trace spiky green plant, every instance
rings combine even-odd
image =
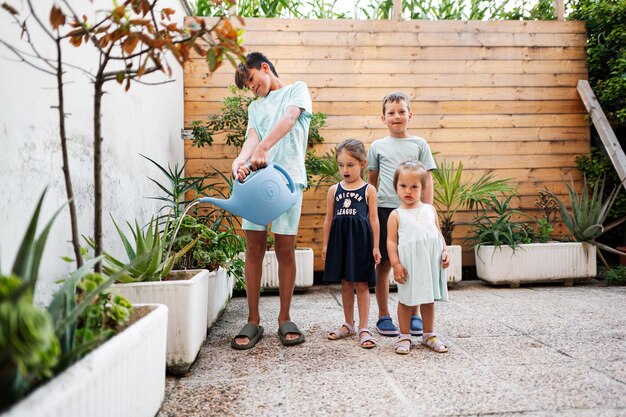
[[[572,207],[571,212],[557,195],[550,193],[559,206],[561,216],[566,226],[576,241],[592,243],[597,249],[598,255],[604,265],[608,267],[607,263],[599,249],[622,255],[621,252],[595,240],[611,229],[626,221],[626,216],[616,220],[605,226],[604,223],[615,201],[620,190],[621,184],[614,187],[605,200],[604,196],[605,178],[601,178],[592,185],[591,190],[585,175],[583,179],[583,186],[580,196],[576,190],[573,181],[570,177],[570,182],[564,179]]]
[[[463,166],[461,161],[455,169],[455,162],[448,163],[443,161],[437,164],[437,169],[433,171],[434,193],[434,204],[437,210],[441,223],[441,230],[445,240],[448,245],[452,244],[452,233],[455,227],[454,216],[459,209],[471,209],[484,207],[496,193],[503,193],[510,194],[514,192],[514,186],[510,183],[510,179],[495,179],[495,174],[484,174],[476,180],[462,181]]]
[[[160,232],[158,221],[153,217],[143,231],[136,221],[134,227],[127,222],[133,236],[134,247],[112,217],[114,224],[126,252],[129,262],[124,262],[104,251],[105,263],[103,270],[108,276],[115,275],[117,282],[124,283],[166,280],[176,261],[191,249],[197,242],[196,238],[177,252],[171,252],[171,243],[168,239],[169,229],[174,226],[168,219],[165,224],[164,230]],[[93,239],[85,238],[89,245],[93,248],[94,244]]]

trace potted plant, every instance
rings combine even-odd
[[[168,238],[171,243],[173,252],[178,252],[194,241],[190,250],[176,260],[172,270],[194,270],[205,269],[209,271],[208,284],[207,327],[211,327],[225,308],[232,296],[234,287],[246,288],[243,276],[243,261],[239,255],[245,251],[245,240],[235,233],[236,218],[223,210],[215,208],[200,213],[195,203],[198,197],[208,193],[217,193],[223,198],[222,184],[232,185],[226,176],[214,169],[214,174],[201,177],[184,177],[184,165],[180,169],[176,164],[173,170],[170,166],[166,169],[155,161],[142,155],[159,169],[167,179],[168,184],[163,184],[154,179],[149,178],[164,194],[153,198],[165,203],[160,211],[166,210],[170,212],[178,226],[178,230],[171,229]],[[192,206],[194,217],[186,214]],[[216,175],[222,178],[216,182],[212,177]]]
[[[626,215],[605,226],[604,224],[620,192],[621,184],[616,184],[605,199],[605,177],[601,176],[598,180],[594,182],[590,192],[588,182],[585,175],[582,191],[580,195],[575,191],[573,182],[564,181],[567,188],[572,206],[571,213],[561,199],[554,194],[550,193],[558,205],[561,215],[566,226],[574,238],[578,241],[593,245],[596,249],[597,254],[606,268],[611,269],[599,250],[604,250],[622,256],[626,256],[626,252],[617,250],[596,240],[608,231],[618,226],[626,220]]]
[[[163,231],[159,230],[158,220],[152,219],[143,230],[136,222],[134,227],[128,224],[133,236],[134,246],[114,221],[113,222],[122,241],[131,267],[126,269],[126,263],[105,251],[103,268],[104,274],[117,276],[113,288],[133,303],[154,303],[165,304],[168,308],[167,370],[175,374],[181,374],[186,372],[194,361],[206,336],[208,278],[209,274],[207,270],[180,271],[172,271],[175,262],[192,248],[195,242],[191,242],[179,251],[173,251],[169,240],[170,228],[177,227],[167,218]],[[95,242],[91,239],[86,239],[93,249]]]
[[[511,193],[513,188],[508,179],[499,180],[492,174],[484,174],[476,180],[471,179],[463,181],[463,166],[461,161],[456,168],[454,162],[448,164],[443,160],[437,164],[437,169],[432,171],[433,175],[434,192],[433,199],[439,217],[440,225],[450,258],[450,266],[445,270],[448,283],[454,283],[462,280],[462,246],[452,244],[452,237],[455,224],[454,218],[458,210],[463,209],[471,210],[484,205],[491,194],[498,192]]]
[[[588,280],[596,276],[596,256],[592,245],[585,242],[561,242],[550,240],[551,227],[542,226],[533,221],[527,222],[515,222],[512,216],[517,215],[533,220],[520,211],[511,208],[512,195],[499,199],[494,195],[473,224],[474,229],[471,238],[475,243],[476,268],[478,277],[493,284],[509,284],[512,288],[519,287],[520,283],[562,281],[567,285],[572,285],[575,280]]]
[[[90,272],[98,258],[88,261],[65,280],[46,309],[33,304],[33,296],[45,243],[54,217],[37,237],[37,224],[43,198],[42,194],[20,247],[11,271],[8,275],[0,274],[0,390],[0,412],[4,410],[3,416],[83,416],[86,410],[100,405],[118,416],[152,416],[158,411],[164,398],[165,376],[164,361],[167,314],[165,306],[131,306],[125,299],[110,292],[109,287],[114,278]],[[94,403],[94,397],[88,392],[98,392],[101,404]]]

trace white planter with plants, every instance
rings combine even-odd
[[[507,284],[517,288],[521,283],[563,281],[567,286],[578,280],[588,280],[596,276],[596,248],[590,244],[578,242],[549,242],[545,243],[520,244],[514,249],[509,246],[482,245],[475,248],[477,274],[479,278],[493,284]]]
[[[462,246],[458,245],[448,245],[447,250],[450,260],[450,264],[445,271],[448,284],[452,284],[457,283],[462,280]]]
[[[167,308],[163,305],[134,306],[135,322],[60,374],[38,388],[25,398],[7,411],[1,417],[83,417],[87,415],[91,417],[152,417],[158,412],[164,399],[165,379],[165,362],[167,319]]]
[[[295,250],[296,272],[295,288],[303,288],[312,287],[314,280],[313,274],[314,272],[314,253],[312,248],[298,248]],[[278,262],[275,251],[267,250],[263,260],[263,266],[261,284],[261,288],[272,289],[279,289],[278,266]]]
[[[235,283],[235,277],[227,272],[227,270],[223,268],[219,268],[218,270],[209,272],[208,283],[208,297],[207,320],[207,328],[211,328],[224,310],[232,296]]]
[[[180,271],[171,271],[167,280],[118,284],[112,287],[132,303],[158,303],[168,306],[167,353],[166,359],[168,371],[177,374],[185,373],[193,363],[206,337],[208,311],[209,277],[209,270],[182,270]]]

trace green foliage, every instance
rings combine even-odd
[[[402,15],[404,19],[454,20],[512,20],[529,19],[550,20],[554,19],[552,0],[402,0]],[[237,6],[237,15],[245,17],[292,18],[321,19],[391,19],[393,15],[393,0],[358,0],[354,2],[351,10],[340,10],[337,0],[310,0],[303,2],[296,0],[240,0]],[[228,4],[216,5],[209,0],[196,0],[194,11],[197,16],[220,16],[228,13]]]
[[[572,11],[568,18],[586,21],[587,33],[587,61],[590,84],[601,105],[603,110],[613,127],[626,127],[626,56],[625,52],[626,48],[626,0],[572,0],[570,4]]]
[[[131,305],[121,297],[113,297],[106,291],[114,278],[107,279],[89,272],[100,259],[93,259],[71,274],[56,293],[47,309],[36,306],[33,302],[33,296],[45,244],[52,224],[59,212],[55,213],[38,237],[36,233],[41,206],[45,195],[45,190],[39,200],[17,254],[11,274],[6,275],[0,274],[0,393],[0,410],[18,401],[36,386],[57,374],[112,336],[128,321]],[[105,319],[95,321],[94,308],[98,308]]]
[[[172,224],[168,219],[164,226],[164,230],[160,232],[158,221],[153,218],[143,231],[135,220],[134,228],[127,222],[133,236],[134,246],[112,218],[112,220],[125,249],[129,262],[123,262],[105,251],[104,255],[106,263],[103,267],[103,271],[110,276],[115,276],[117,282],[124,283],[166,280],[176,261],[194,247],[195,241],[190,242],[179,250],[173,252],[168,238]],[[93,248],[95,244],[92,239],[85,238],[89,245]]]
[[[167,170],[155,161],[144,155],[140,155],[154,164],[165,176],[168,182],[167,187],[154,179],[149,177],[148,179],[158,186],[158,188],[166,194],[164,196],[148,197],[166,203],[158,211],[168,210],[174,218],[178,218],[182,214],[185,205],[193,201],[185,199],[186,193],[192,190],[197,191],[201,187],[208,187],[211,185],[204,185],[204,181],[207,177],[184,177],[185,163],[180,169],[176,163],[173,170],[168,164]]]
[[[530,218],[519,210],[512,209],[510,203],[513,195],[505,196],[501,199],[491,194],[481,214],[475,218],[471,235],[469,239],[475,242],[475,246],[486,245],[492,245],[498,247],[506,244],[515,250],[520,244],[533,243],[535,235],[534,230],[528,223],[514,222],[512,218],[515,214]]]
[[[485,206],[490,200],[493,193],[513,193],[514,187],[509,183],[510,179],[497,180],[493,174],[484,174],[476,180],[462,181],[463,165],[460,161],[457,168],[453,161],[449,165],[443,161],[437,165],[437,169],[432,171],[434,188],[434,204],[437,209],[441,225],[442,233],[447,244],[452,244],[452,233],[454,229],[454,217],[457,211],[463,208],[472,209]]]
[[[172,247],[172,251],[180,251],[189,245],[193,245],[192,249],[179,258],[174,265],[174,269],[206,269],[213,271],[221,267],[225,269],[235,277],[238,283],[244,282],[243,273],[243,261],[237,256],[245,250],[245,240],[231,228],[224,231],[214,230],[206,224],[191,216],[185,215],[181,222]],[[168,239],[174,239],[173,230]],[[213,227],[219,227],[214,222]]]
[[[590,185],[594,185],[604,177],[605,179],[605,188],[603,196],[606,200],[612,188],[619,186],[620,180],[615,168],[606,153],[596,148],[592,148],[590,154],[586,155],[580,155],[576,157],[575,162],[576,167],[583,173]],[[608,220],[613,220],[626,216],[626,193],[620,193],[616,198],[614,203],[607,217]]]
[[[339,173],[339,169],[334,149],[321,157],[315,155],[312,151],[308,151],[305,161],[305,165],[307,174],[307,181],[310,187],[318,188],[323,184],[333,184],[339,182],[343,179]]]
[[[622,286],[626,285],[626,266],[618,266],[611,269],[607,269],[602,275],[604,280],[607,285],[622,285]]]
[[[192,121],[192,142],[194,146],[202,147],[206,145],[211,146],[214,141],[214,135],[221,134],[225,135],[226,144],[240,149],[245,141],[248,122],[248,109],[251,102],[255,101],[257,97],[250,96],[248,89],[239,90],[236,86],[232,85],[229,88],[232,95],[225,98],[222,102],[222,106],[218,114],[209,116],[206,122],[196,121]],[[324,140],[319,131],[322,128],[326,125],[326,114],[317,112],[312,114],[309,130],[308,145],[312,146]]]
[[[571,213],[560,198],[554,194],[550,193],[558,204],[561,216],[567,228],[577,241],[590,243],[600,249],[619,254],[618,251],[596,240],[607,231],[617,226],[626,220],[626,216],[613,222],[606,226],[604,224],[610,210],[615,201],[620,188],[614,187],[605,199],[604,194],[605,182],[603,176],[599,181],[595,182],[590,188],[588,179],[584,178],[583,188],[580,196],[576,191],[572,179],[570,184],[564,180],[570,199],[572,207]],[[608,267],[606,262],[598,249],[598,254],[604,264]]]

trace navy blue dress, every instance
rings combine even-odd
[[[340,282],[344,280],[351,282],[368,282],[371,286],[375,286],[375,263],[373,255],[373,238],[368,216],[369,209],[366,199],[367,183],[355,190],[345,190],[339,183],[334,197],[334,215],[331,226],[326,256],[324,276],[324,282]]]

